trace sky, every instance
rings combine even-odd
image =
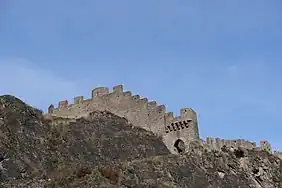
[[[27,103],[45,111],[51,103],[57,105],[58,101],[67,99],[71,102],[74,97],[80,95],[90,98],[92,88],[103,86],[111,88],[116,85],[123,84],[126,90],[166,105],[168,110],[179,116],[179,108],[192,107],[198,114],[200,136],[204,138],[208,136],[229,139],[244,139],[252,141],[268,140],[274,149],[282,151],[282,84],[282,0],[239,0],[235,1],[217,0],[192,0],[188,1],[174,0],[135,1],[129,0],[80,0],[50,0],[46,1],[30,0],[0,0],[0,81],[0,95],[7,94],[15,95]]]

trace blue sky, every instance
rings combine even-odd
[[[168,111],[173,111],[177,116],[181,107],[192,107],[198,112],[201,137],[209,136],[230,139],[244,138],[252,141],[269,140],[274,148],[282,151],[282,63],[282,0],[239,0],[235,1],[217,0],[193,0],[189,1],[171,0],[137,1],[127,0],[99,0],[50,0],[46,1],[30,0],[0,0],[0,75],[1,83],[0,94],[12,94],[45,111],[51,102],[55,104],[60,100],[67,99],[71,101],[74,96],[79,95],[90,97],[91,89],[100,86],[110,87],[123,83],[125,88],[161,104],[166,104]]]

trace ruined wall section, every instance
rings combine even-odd
[[[165,125],[168,125],[172,122],[176,121],[176,119],[183,121],[187,119],[192,119],[193,125],[186,129],[186,133],[184,135],[183,130],[178,132],[179,137],[185,137],[190,136],[195,139],[198,135],[198,131],[197,134],[191,133],[198,130],[197,123],[197,119],[194,111],[186,109],[187,113],[184,108],[181,112],[181,116],[175,119],[172,112],[166,113],[166,109],[165,105],[158,105],[156,101],[149,102],[147,98],[143,98],[141,99],[139,95],[134,95],[129,91],[124,92],[122,84],[117,86],[113,87],[113,91],[110,93],[108,88],[102,87],[96,88],[92,90],[92,95],[91,99],[84,100],[82,96],[75,97],[72,105],[65,100],[58,103],[58,108],[54,108],[54,105],[50,105],[48,112],[51,115],[68,118],[77,118],[81,117],[86,116],[91,112],[95,110],[103,111],[106,110],[111,112],[119,116],[127,119],[131,123],[136,126],[138,126],[151,131],[157,135],[162,136],[166,133],[166,129]],[[173,136],[169,139],[165,139],[164,142],[171,141]],[[178,134],[170,132],[171,135],[176,135]]]
[[[205,142],[203,142],[203,145],[207,148],[211,149],[212,150],[220,150],[224,145],[228,147],[232,147],[236,148],[241,147],[248,149],[254,149],[256,148],[256,144],[255,142],[251,142],[243,139],[229,140],[222,139],[218,138],[215,138],[207,137]]]
[[[274,155],[278,157],[282,160],[282,152],[278,151],[274,151]]]
[[[278,151],[274,151],[272,152],[271,146],[269,142],[265,140],[264,141],[260,141],[260,145],[258,147],[257,144],[255,142],[251,142],[246,140],[241,139],[233,140],[223,140],[225,139],[207,137],[206,140],[202,140],[201,138],[201,141],[204,147],[210,150],[219,150],[224,146],[236,148],[240,147],[251,150],[261,151],[265,151],[270,153],[282,159],[282,152]]]

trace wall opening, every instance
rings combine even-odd
[[[185,145],[183,141],[184,140],[178,139],[177,139],[174,144],[174,146],[175,150],[179,153],[184,153],[185,151]]]

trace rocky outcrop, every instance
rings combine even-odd
[[[17,98],[10,96],[0,96],[0,116],[1,120],[0,129],[0,173],[2,182],[8,182],[16,180],[29,179],[56,179],[72,170],[71,168],[87,167],[91,168],[100,165],[107,165],[116,164],[125,161],[135,160],[157,155],[165,155],[170,153],[163,143],[150,132],[131,126],[126,120],[107,112],[92,112],[88,119],[83,118],[75,121],[64,120],[61,118],[52,118],[46,119],[40,111],[25,104]]]
[[[40,111],[25,104],[20,100],[14,97],[6,95],[0,97],[0,173],[1,177],[0,181],[4,187],[29,187],[33,188],[44,187],[143,187],[178,188],[186,187],[197,188],[239,187],[244,188],[282,188],[282,161],[274,155],[262,151],[248,150],[241,148],[236,149],[224,147],[219,151],[206,150],[200,142],[191,142],[189,151],[181,155],[171,155],[159,137],[155,137],[152,133],[130,125],[126,120],[108,112],[93,112],[86,118],[75,120],[51,117],[45,118]]]

